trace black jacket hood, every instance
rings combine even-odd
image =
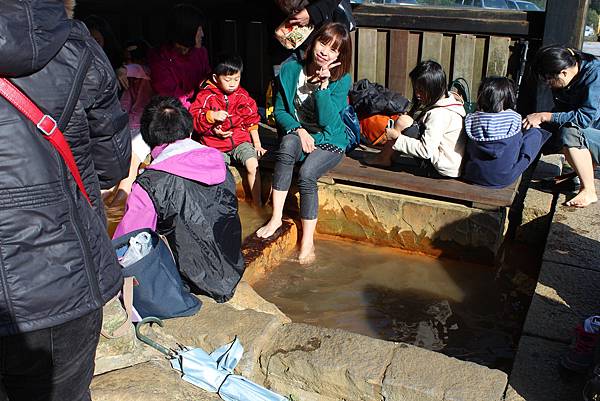
[[[39,70],[47,64],[57,53],[65,43],[71,30],[72,23],[67,18],[63,2],[56,0],[0,0],[0,76],[9,77],[17,77],[27,75]]]

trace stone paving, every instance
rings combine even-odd
[[[600,254],[600,204],[596,203],[585,209],[570,208],[562,205],[567,197],[560,194],[557,204],[546,246],[538,282],[526,320],[509,383],[510,387],[506,397],[506,401],[515,401],[524,399],[528,401],[581,401],[583,378],[566,374],[559,369],[558,360],[567,350],[573,335],[573,328],[585,318],[600,311],[600,266],[597,259]],[[597,178],[595,186],[600,194],[600,182]]]
[[[202,311],[194,317],[165,320],[165,327],[152,329],[157,340],[170,346],[181,343],[210,351],[238,336],[246,350],[236,372],[297,401],[371,400],[382,401],[398,400],[423,401],[447,400],[460,401],[580,401],[582,380],[562,380],[556,361],[567,350],[573,327],[578,321],[598,311],[600,306],[594,296],[600,282],[600,270],[596,262],[600,240],[598,205],[577,210],[559,205],[553,218],[539,278],[510,378],[505,373],[406,344],[383,341],[343,331],[293,323],[273,305],[259,297],[247,282],[241,282],[234,298],[226,304],[217,304],[204,297]],[[130,336],[117,340],[102,339],[97,354],[97,374],[92,384],[93,401],[154,400],[214,400],[219,399],[182,381],[159,353],[139,343],[130,332]],[[553,204],[551,195],[530,189],[526,196],[521,228],[515,234],[531,246],[540,246],[540,238],[532,238],[532,226],[546,224]],[[255,258],[251,263],[258,271],[294,248],[296,236],[295,227],[291,224],[281,236],[285,240],[275,244],[266,244],[266,259]],[[105,326],[114,327],[117,322],[107,319]],[[565,202],[562,194],[557,202]]]

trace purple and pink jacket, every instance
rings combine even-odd
[[[211,71],[207,49],[203,47],[199,48],[191,48],[189,52],[185,55],[180,54],[173,46],[165,45],[159,48],[150,50],[148,56],[148,63],[151,70],[152,84],[153,89],[158,95],[175,97],[179,99],[185,107],[189,109],[193,97],[200,84],[208,77]]]
[[[147,168],[161,171],[208,185],[216,185],[224,182],[226,177],[226,166],[222,155],[218,150],[202,145],[191,139],[183,139],[170,144],[159,145],[152,149],[151,153],[153,161]],[[134,183],[127,201],[125,213],[113,236],[115,238],[141,228],[149,228],[156,231],[157,223],[157,213],[149,196],[138,183]]]

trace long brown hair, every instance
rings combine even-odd
[[[352,41],[349,33],[344,24],[334,22],[325,24],[317,31],[308,47],[306,51],[305,57],[307,65],[313,63],[315,43],[319,41],[324,44],[328,44],[332,43],[332,47],[338,50],[339,54],[337,61],[342,63],[331,70],[331,81],[337,81],[345,74],[350,72],[352,53]]]

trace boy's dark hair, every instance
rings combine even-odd
[[[556,80],[562,70],[577,65],[583,60],[590,61],[594,59],[594,56],[569,47],[557,45],[551,45],[540,48],[536,53],[535,57],[531,66],[531,70],[537,79],[547,84]]]
[[[433,106],[440,98],[448,95],[447,88],[447,81],[445,72],[440,64],[431,60],[427,60],[419,63],[409,74],[413,88],[413,107],[410,112],[414,112],[417,108]],[[421,93],[422,97],[421,101],[417,101],[416,93],[417,89]]]
[[[243,72],[243,62],[241,57],[235,54],[222,54],[217,57],[217,62],[213,70],[213,73],[218,76],[225,76]]]
[[[184,108],[180,101],[176,98],[163,96],[155,96],[150,101],[143,111],[141,118],[141,135],[145,142],[152,148],[158,145],[172,143],[180,139],[184,139],[190,136],[193,126],[192,117],[188,110]]]
[[[497,113],[507,109],[515,109],[517,100],[516,93],[516,87],[513,80],[505,77],[495,76],[484,78],[479,87],[477,101],[477,110],[489,113]]]
[[[172,43],[176,43],[188,48],[193,48],[195,45],[195,39],[198,28],[205,25],[205,18],[201,11],[196,7],[186,4],[180,4],[173,7],[167,26],[169,39]]]

